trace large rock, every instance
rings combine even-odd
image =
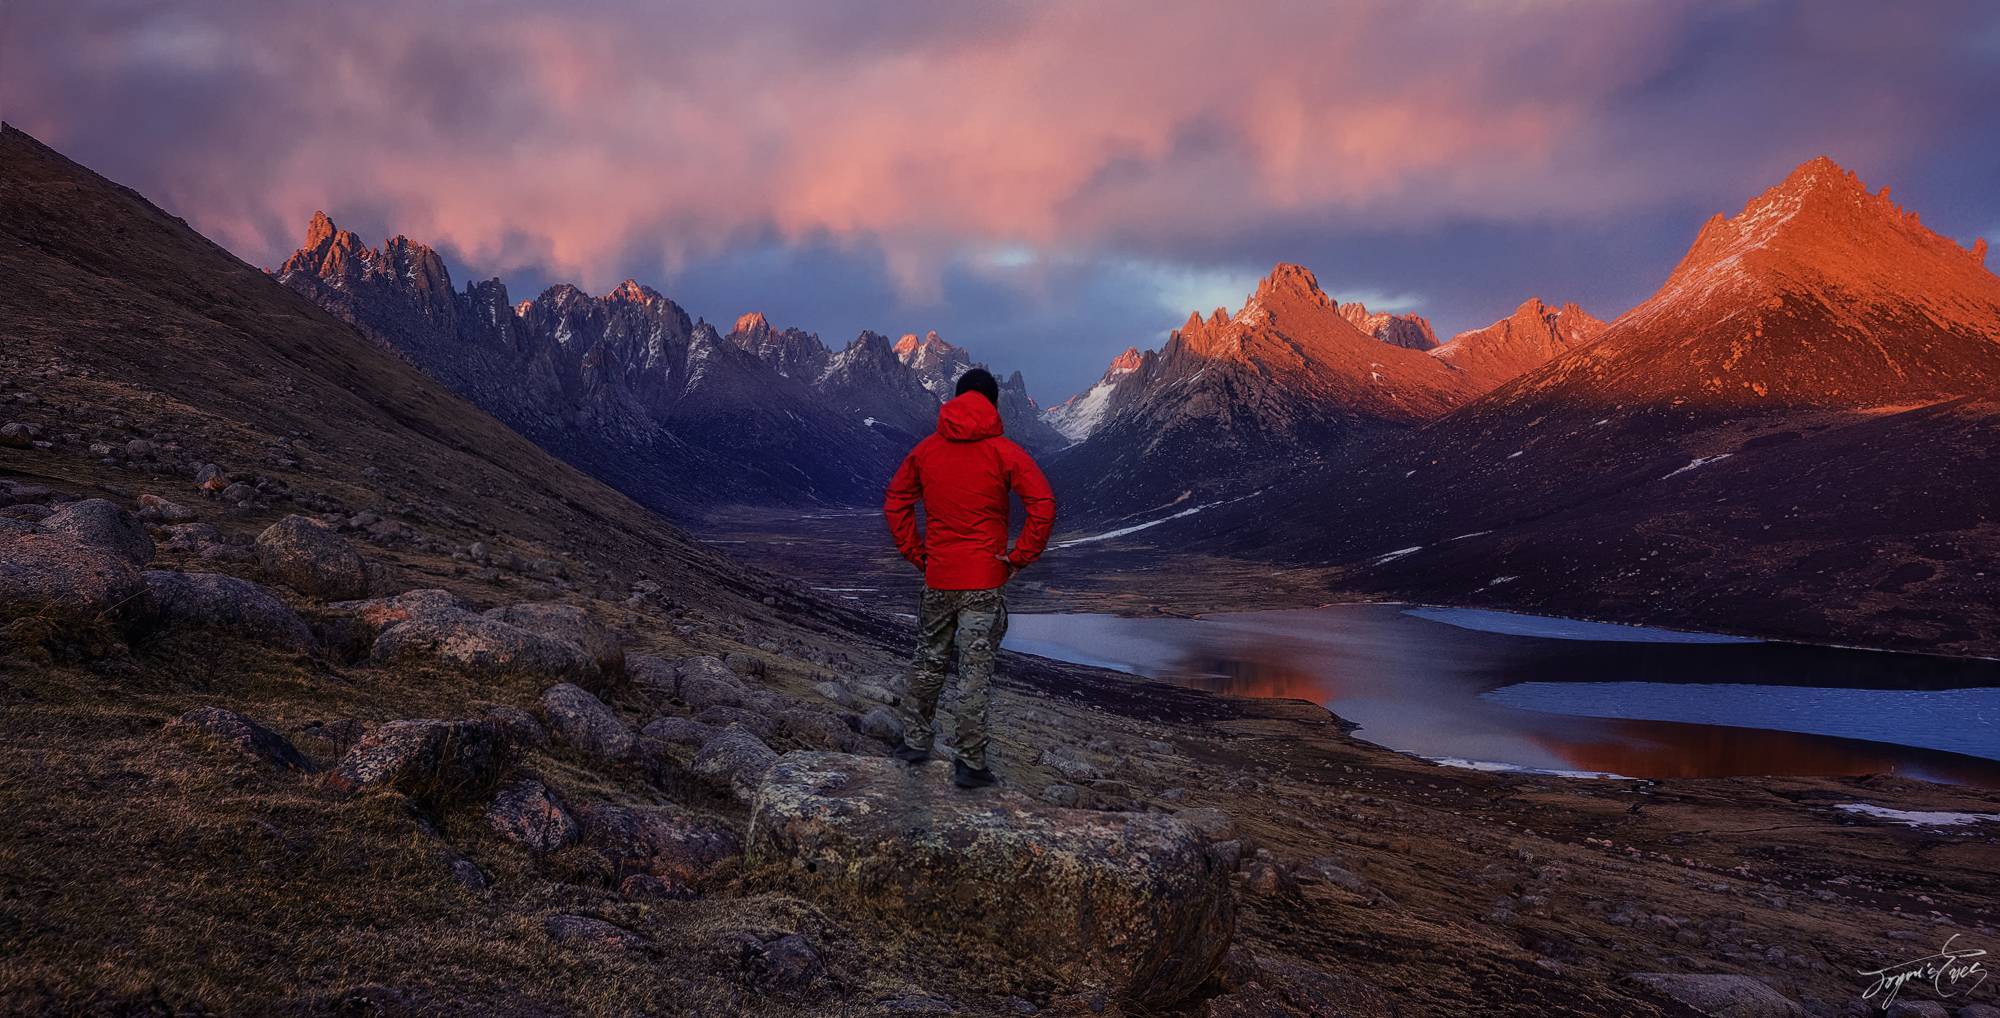
[[[73,532],[48,531],[38,524],[20,521],[0,521],[0,571],[0,634],[30,637],[105,627],[144,588],[140,572],[127,552],[82,540]]]
[[[778,755],[751,731],[738,724],[731,723],[708,739],[692,759],[689,768],[692,772],[727,788],[738,799],[747,803],[754,800],[765,773],[778,759]]]
[[[580,835],[580,826],[560,800],[542,782],[529,778],[522,778],[509,783],[498,790],[485,815],[490,826],[504,837],[537,852],[553,852],[576,843]]]
[[[742,854],[742,844],[736,833],[724,826],[671,807],[617,805],[597,802],[582,811],[583,841],[599,850],[623,875],[638,872],[679,881],[699,880],[724,862]]]
[[[779,731],[810,748],[852,753],[861,743],[855,732],[842,718],[832,714],[807,708],[791,708],[777,712],[774,719]]]
[[[658,708],[677,696],[679,681],[678,663],[650,655],[627,655],[625,665],[631,688],[652,705]]]
[[[295,652],[308,652],[313,646],[312,632],[303,620],[284,602],[258,584],[227,575],[156,570],[143,573],[144,591],[138,611],[142,625],[220,629]]]
[[[692,709],[699,710],[713,706],[742,707],[749,703],[749,692],[720,659],[712,656],[696,656],[682,659],[677,666],[676,697]]]
[[[259,563],[268,575],[299,592],[332,600],[358,598],[366,595],[368,583],[365,563],[359,553],[331,527],[303,516],[290,515],[261,532],[254,542]]]
[[[1804,1018],[1806,1012],[1801,1005],[1753,977],[1737,974],[1638,973],[1631,976],[1632,980],[1697,1013],[1712,1018]]]
[[[415,589],[389,597],[340,602],[328,607],[352,618],[367,632],[371,641],[392,626],[418,617],[454,611],[465,611],[456,596],[442,589]]]
[[[1226,872],[1209,858],[1200,834],[1176,818],[1158,814],[1112,814],[1052,808],[1003,789],[971,794],[950,785],[948,767],[912,768],[891,760],[816,752],[786,754],[770,768],[755,797],[748,847],[752,862],[779,864],[802,889],[892,913],[901,921],[964,932],[976,929],[1013,954],[1049,966],[1070,982],[1115,994],[1144,1007],[1164,1007],[1187,997],[1218,967],[1234,931],[1235,907]]]
[[[488,722],[418,719],[386,722],[364,737],[346,754],[329,775],[328,782],[337,789],[350,794],[373,788],[391,788],[428,801],[447,801],[471,796],[491,784],[504,762],[505,747],[495,728]]]
[[[117,504],[105,499],[86,499],[61,506],[40,522],[45,531],[70,535],[82,543],[112,549],[123,555],[135,565],[143,565],[151,560],[156,549],[141,522]]]
[[[445,663],[482,676],[521,673],[594,685],[601,674],[596,660],[572,642],[538,635],[500,620],[455,607],[432,605],[382,605],[376,602],[363,602],[367,616],[383,621],[400,612],[407,616],[385,627],[375,639],[369,658],[377,664],[430,660]]]
[[[708,724],[688,718],[666,717],[647,723],[640,733],[645,737],[670,745],[699,747],[714,735],[714,729]]]
[[[283,736],[238,713],[215,707],[200,707],[189,710],[167,725],[165,731],[192,735],[226,747],[254,761],[276,767],[301,771],[311,771],[311,764]]]
[[[874,706],[860,716],[859,727],[861,734],[890,743],[902,743],[905,734],[904,725],[893,710],[884,706]]]
[[[565,683],[551,687],[544,692],[541,702],[544,717],[550,730],[557,739],[586,757],[602,761],[616,760],[625,756],[633,746],[634,736],[630,728],[615,711],[589,692],[572,684]]]
[[[621,641],[610,630],[592,620],[581,607],[554,602],[517,604],[488,610],[485,615],[539,636],[572,643],[595,661],[600,672],[607,677],[622,675],[627,664]]]

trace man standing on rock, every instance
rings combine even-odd
[[[987,765],[988,732],[987,717],[995,652],[1005,633],[1007,616],[1001,587],[1044,552],[1056,510],[1051,489],[1036,464],[1020,446],[1003,436],[996,379],[984,369],[974,368],[958,378],[955,397],[941,407],[937,428],[905,457],[886,490],[884,513],[901,555],[924,572],[925,583],[918,620],[918,641],[908,693],[899,708],[906,739],[894,755],[913,765],[930,760],[936,709],[954,644],[958,653],[963,697],[955,717],[957,750],[953,779],[961,787],[989,786],[996,780]],[[1008,549],[1009,491],[1021,496],[1027,520],[1011,553]],[[914,507],[922,501],[926,526],[919,533]]]

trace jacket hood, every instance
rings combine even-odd
[[[940,436],[953,441],[975,441],[1003,435],[1003,425],[996,407],[978,392],[967,392],[947,401],[940,409],[936,431]]]

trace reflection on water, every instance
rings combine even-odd
[[[1089,615],[1014,615],[1005,645],[1012,650],[1107,667],[1233,695],[1296,698],[1320,703],[1360,726],[1357,736],[1400,751],[1557,771],[1597,771],[1642,777],[1760,774],[1855,775],[1892,772],[1921,778],[2000,786],[2000,734],[1980,717],[1938,708],[1923,695],[1873,697],[1870,740],[1843,738],[1817,727],[1811,697],[1824,689],[1925,690],[2000,687],[2000,664],[1761,642],[1680,641],[1670,638],[1612,642],[1583,635],[1522,635],[1522,624],[1510,621],[1495,633],[1478,620],[1423,618],[1392,605],[1353,605],[1316,609],[1216,615],[1197,620]],[[1767,717],[1775,709],[1771,697],[1800,697],[1796,731],[1648,719],[1684,714],[1661,707],[1703,696],[1691,683],[1729,683],[1776,687],[1761,704]],[[1532,710],[1480,694],[1521,683],[1637,683],[1648,692],[1631,711],[1607,707],[1601,694],[1590,712],[1625,716],[1569,716],[1562,686],[1539,685]],[[1951,745],[1957,753],[1921,748],[1926,745]]]

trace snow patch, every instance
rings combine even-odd
[[[1513,582],[1521,578],[1517,575],[1498,576],[1485,585],[1491,587]]]
[[[1839,810],[1873,817],[1914,827],[1956,826],[1983,822],[2000,824],[2000,814],[1990,814],[1932,811],[1907,811],[1861,803],[1844,803],[1836,806]]]
[[[1421,757],[1441,766],[1485,772],[1523,773],[1555,777],[1601,780],[1639,780],[1612,772],[1539,768],[1489,761],[1480,761],[1454,757]]]
[[[1181,511],[1161,518],[1095,535],[1059,542],[1056,547],[1061,548],[1117,538],[1148,529],[1170,521],[1193,515],[1219,503],[1209,503]]]
[[[1388,563],[1422,550],[1424,546],[1420,545],[1396,550],[1377,557],[1374,564],[1381,565]]]
[[[1723,453],[1704,457],[1697,457],[1688,464],[1679,468],[1660,478],[1662,480],[1668,479],[1672,477],[1704,466],[1731,457],[1734,453]]]

